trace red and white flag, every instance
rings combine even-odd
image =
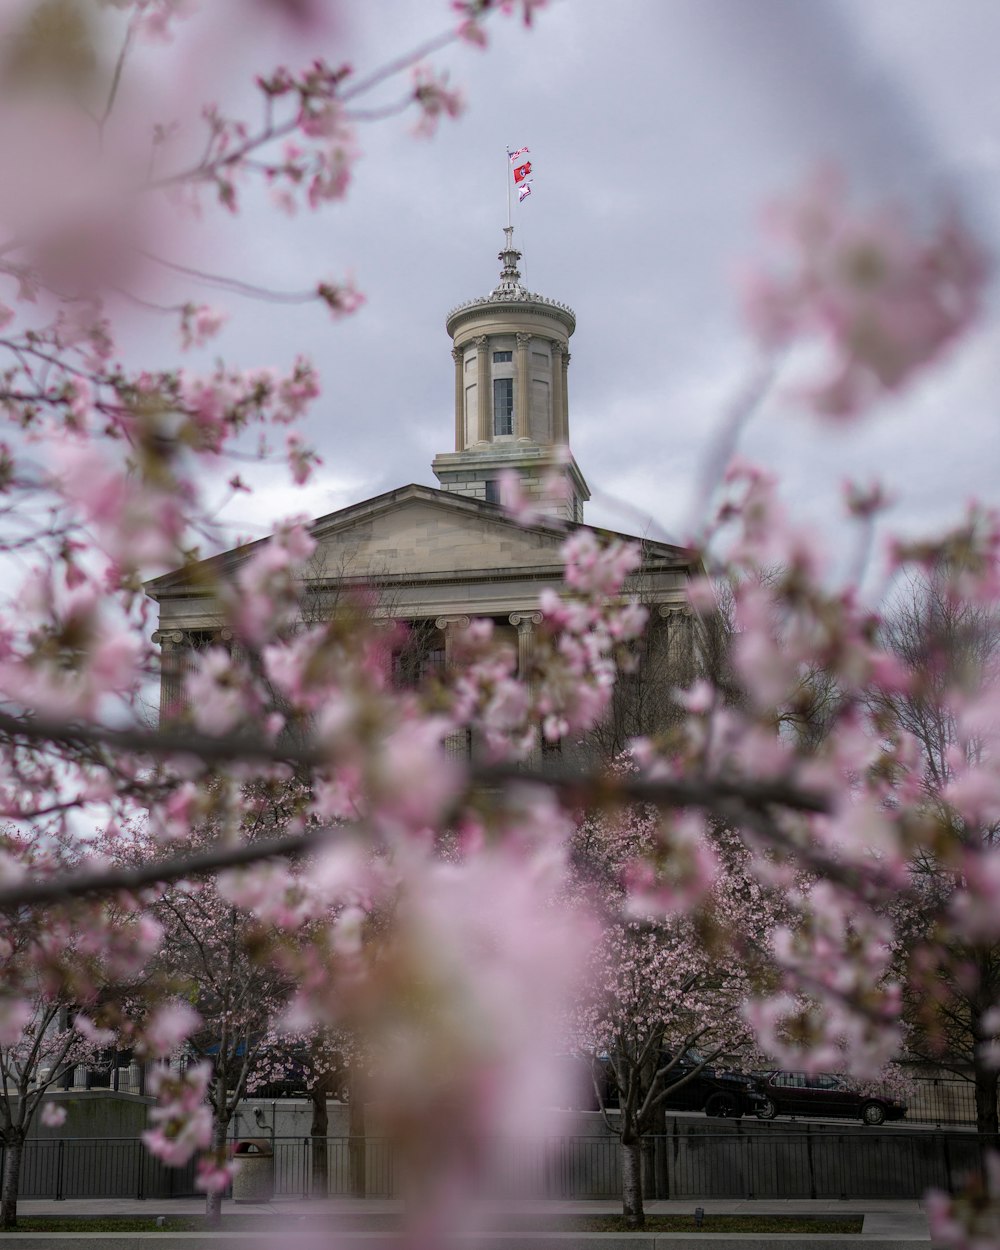
[[[508,150],[508,155],[513,165],[521,158],[529,154],[529,148],[524,147],[512,152]]]
[[[518,202],[521,203],[532,193],[531,183],[525,182],[518,187]]]
[[[514,168],[514,178],[515,184],[521,184],[532,173],[532,167],[530,161]]]

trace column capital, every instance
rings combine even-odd
[[[171,650],[175,646],[182,644],[185,638],[184,632],[180,630],[162,630],[156,629],[151,636],[151,641],[155,644],[160,645],[163,650]]]
[[[510,624],[518,628],[519,632],[530,632],[537,625],[541,624],[543,617],[541,612],[534,611],[529,613],[511,613],[508,618]]]
[[[489,342],[489,337],[486,335],[480,335],[475,338],[474,342],[478,351],[483,352],[487,350]]]
[[[464,357],[464,349],[457,347],[453,347],[451,353],[453,361],[457,364],[461,363]]]
[[[437,629],[444,631],[451,627],[468,628],[471,622],[471,618],[467,615],[456,615],[454,616],[443,616],[436,618],[435,625]]]
[[[534,336],[528,332],[518,331],[515,335],[516,343],[518,347],[523,349],[529,346]]]

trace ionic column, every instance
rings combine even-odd
[[[446,671],[450,669],[453,661],[454,641],[456,629],[460,630],[469,627],[470,619],[466,614],[454,617],[440,617],[435,620],[436,629],[444,633]],[[447,737],[444,742],[445,755],[456,758],[468,759],[471,752],[470,736],[468,730],[463,729]]]
[[[477,356],[477,389],[478,433],[480,442],[492,442],[493,423],[491,369],[489,354],[489,340],[487,336],[480,336],[476,338]]]
[[[658,606],[657,614],[666,626],[666,644],[667,654],[671,663],[676,662],[682,658],[692,660],[692,639],[689,633],[693,617],[690,606],[685,604],[665,603]],[[688,651],[688,655],[682,657],[678,653],[682,650]]]
[[[552,442],[558,444],[564,444],[569,440],[563,423],[565,414],[564,391],[566,376],[563,360],[567,350],[561,343],[553,342],[551,347],[552,369]]]
[[[523,680],[529,677],[532,671],[534,652],[534,627],[542,622],[542,615],[539,611],[530,613],[513,613],[509,615],[509,622],[518,629],[518,676]]]
[[[515,415],[516,423],[515,434],[519,440],[530,440],[530,414],[529,405],[530,401],[529,380],[529,351],[532,335],[519,331],[516,335],[516,355],[515,368],[516,384]]]
[[[464,382],[464,351],[456,347],[452,351],[452,356],[455,363],[455,452],[462,452],[465,447],[465,422],[464,403],[465,399]]]
[[[160,722],[179,712],[181,705],[183,674],[185,669],[185,635],[181,630],[162,631],[156,630],[152,636],[152,642],[160,645],[161,669],[160,694]]]

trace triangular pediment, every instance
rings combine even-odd
[[[547,522],[525,528],[500,508],[456,493],[419,485],[408,485],[318,518],[310,526],[318,545],[305,575],[310,583],[370,583],[382,587],[398,616],[439,615],[470,612],[493,616],[511,610],[532,610],[542,587],[561,585],[565,527]],[[220,576],[230,576],[267,538],[148,582],[146,591],[161,604],[161,629],[169,619],[189,628],[217,615],[213,594]],[[659,568],[666,592],[681,584],[693,557],[681,547],[645,542],[646,565]]]
[[[317,541],[316,564],[324,569],[324,575],[335,577],[372,575],[381,578],[460,574],[499,569],[510,570],[560,565],[559,551],[566,534],[556,526],[521,527],[500,509],[459,495],[420,486],[410,486],[319,519],[312,528]]]

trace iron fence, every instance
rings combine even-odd
[[[977,1165],[984,1144],[974,1132],[950,1131],[844,1129],[827,1126],[734,1125],[704,1133],[695,1122],[675,1120],[671,1132],[646,1140],[644,1167],[647,1196],[665,1198],[919,1198],[928,1188],[955,1189]],[[30,1140],[25,1145],[20,1188],[21,1198],[165,1198],[195,1195],[193,1165],[172,1170],[149,1155],[137,1139],[79,1139]],[[621,1192],[621,1147],[613,1136],[565,1136],[495,1142],[483,1155],[489,1161],[478,1184],[480,1196],[499,1199],[562,1199],[617,1198]],[[327,1191],[329,1196],[393,1197],[397,1192],[397,1160],[385,1139],[325,1138]],[[275,1198],[286,1199],[315,1195],[314,1166],[323,1167],[312,1137],[274,1138]]]
[[[168,1167],[149,1154],[139,1139],[59,1138],[55,1139],[29,1139],[24,1146],[20,1176],[19,1195],[24,1198],[43,1198],[56,1199],[126,1197],[141,1199],[189,1196],[195,1193],[193,1162],[182,1168]],[[0,1173],[5,1161],[5,1147],[0,1143]]]
[[[973,1081],[950,1075],[946,1076],[920,1076],[911,1078],[910,1087],[901,1097],[907,1105],[906,1119],[912,1122],[939,1125],[972,1125],[976,1124],[975,1089]]]

